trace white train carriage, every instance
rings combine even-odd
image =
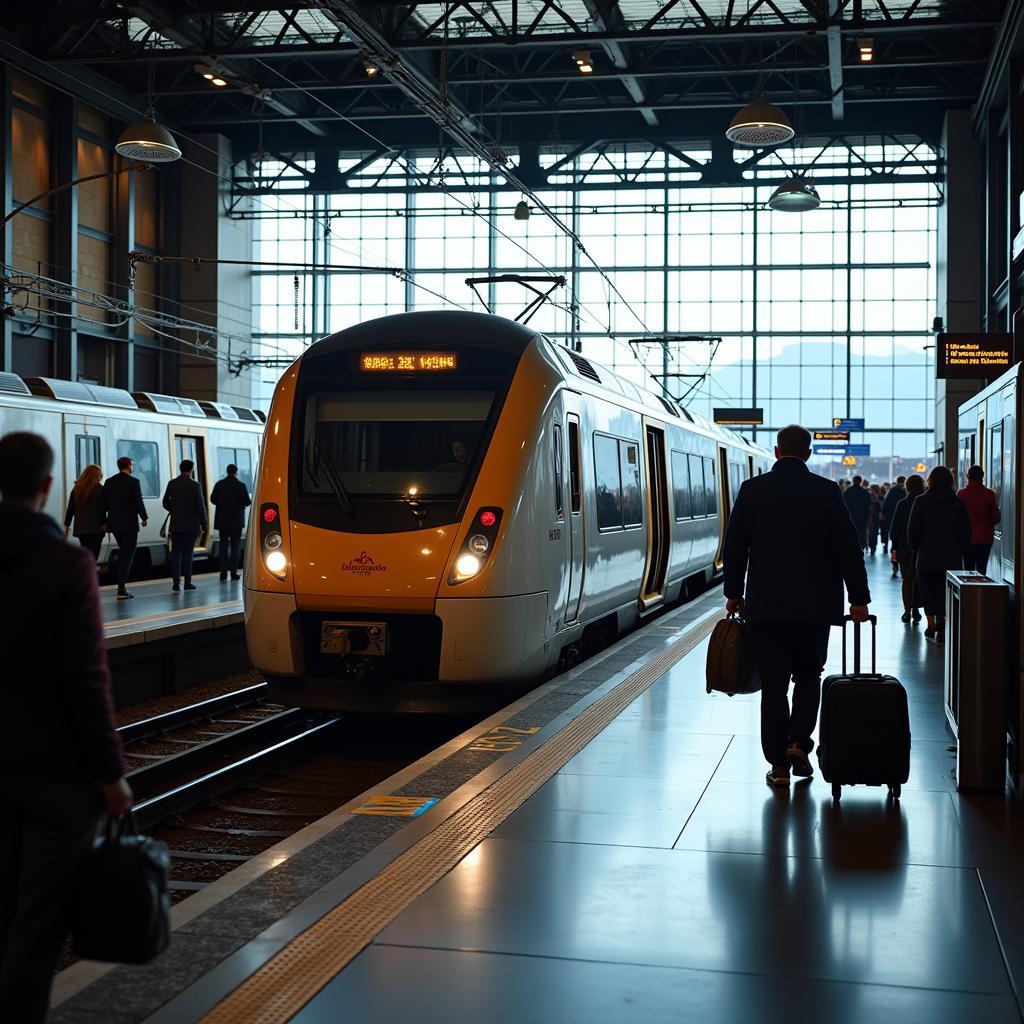
[[[166,483],[178,473],[179,462],[188,457],[196,463],[195,475],[207,499],[214,485],[231,462],[239,467],[239,476],[252,490],[265,418],[261,412],[243,407],[112,388],[47,378],[23,378],[11,373],[0,373],[0,435],[15,431],[29,431],[45,436],[55,451],[54,483],[45,511],[62,524],[71,487],[87,464],[100,464],[105,477],[115,474],[118,457],[131,456],[149,516],[148,525],[140,532],[135,564],[141,569],[167,562],[166,515],[161,502]],[[196,556],[216,555],[218,542],[212,528],[197,539]],[[114,537],[106,536],[100,554],[99,563],[105,567],[118,556]]]
[[[608,638],[711,579],[719,564],[723,527],[739,483],[769,465],[769,453],[558,345],[526,326],[483,314],[433,312],[396,315],[356,326],[313,345],[284,375],[275,392],[256,485],[260,533],[248,545],[245,581],[247,639],[252,663],[267,675],[277,699],[299,705],[388,711],[457,710],[493,702],[495,688],[532,683],[579,655],[591,637]]]

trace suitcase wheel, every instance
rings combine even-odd
[[[901,784],[897,783],[888,785],[888,792],[890,797],[894,800],[899,800],[901,795]]]
[[[839,803],[841,798],[841,785],[836,782],[832,782],[832,798],[835,803]]]

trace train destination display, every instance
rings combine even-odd
[[[942,333],[937,336],[936,353],[936,374],[939,379],[962,378],[996,378],[1013,365],[1014,359],[1013,335],[1009,333],[977,333]]]
[[[369,372],[430,372],[456,370],[458,361],[456,352],[367,352],[360,355],[360,369]]]

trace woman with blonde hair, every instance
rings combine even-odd
[[[90,551],[96,560],[98,558],[105,530],[105,509],[101,467],[97,465],[87,465],[76,482],[69,497],[65,519],[65,535],[72,534],[72,521],[74,525],[73,533],[83,547]]]

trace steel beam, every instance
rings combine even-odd
[[[840,13],[840,0],[829,0],[829,23],[826,34],[831,95],[832,115],[834,120],[841,121],[844,116],[842,47],[841,29],[838,21]]]

